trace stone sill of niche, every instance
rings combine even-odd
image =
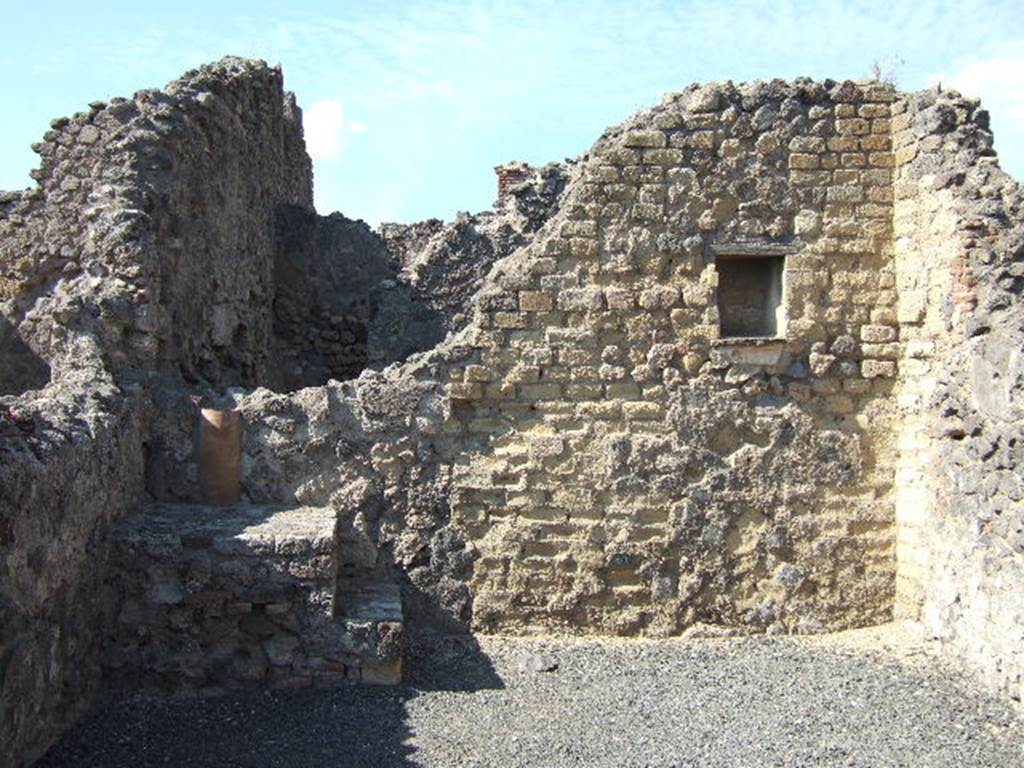
[[[784,337],[728,337],[710,341],[712,346],[744,346],[767,347],[778,345],[786,345],[789,341]]]

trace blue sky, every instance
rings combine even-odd
[[[322,214],[335,210],[374,223],[452,217],[456,211],[488,209],[496,195],[492,166],[515,159],[541,163],[584,152],[606,127],[693,81],[806,76],[866,78],[874,60],[903,59],[896,72],[902,89],[924,88],[937,79],[983,98],[991,112],[1003,168],[1024,180],[1024,4],[1021,0],[937,2],[724,2],[595,1],[457,2],[233,2],[51,2],[34,4],[4,0],[0,38],[0,100],[6,106],[0,125],[0,189],[23,189],[37,160],[28,147],[42,136],[51,118],[81,110],[89,102],[164,84],[187,69],[231,53],[283,64],[287,86],[304,107],[316,178],[316,205]]]

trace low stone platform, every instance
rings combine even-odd
[[[328,508],[240,505],[226,508],[194,505],[154,504],[119,522],[112,530],[110,585],[121,605],[116,626],[110,636],[103,666],[113,684],[203,691],[250,686],[324,686],[351,680],[393,684],[401,680],[402,606],[398,588],[372,573],[360,574],[358,590],[346,582],[343,610],[336,610],[335,512]]]

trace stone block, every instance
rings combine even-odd
[[[513,312],[495,312],[493,318],[495,327],[502,329],[526,329],[529,325],[529,319],[527,315]]]
[[[762,155],[771,155],[778,151],[781,147],[781,143],[776,135],[770,133],[766,133],[759,136],[755,143],[755,148],[758,153]]]
[[[619,168],[613,165],[599,165],[591,170],[588,178],[593,181],[614,183],[620,180],[620,172]]]
[[[861,143],[856,137],[848,136],[835,136],[829,138],[826,143],[829,151],[838,153],[856,151],[861,148]]]
[[[570,236],[593,237],[597,235],[597,223],[592,220],[570,220],[565,222],[562,226],[561,234],[564,236]]]
[[[622,169],[622,177],[623,181],[633,185],[640,184],[651,184],[660,183],[663,179],[664,175],[664,171],[660,166],[644,165],[638,165],[634,166],[629,166]],[[622,189],[628,189],[626,186]]]
[[[860,105],[857,111],[859,116],[867,119],[886,118],[890,117],[890,109],[887,104],[869,103]]]
[[[670,309],[679,299],[679,290],[670,286],[657,286],[645,290],[641,292],[639,300],[640,307],[650,311],[661,309]]]
[[[812,154],[795,153],[790,155],[789,160],[789,167],[795,169],[817,169],[820,165],[820,159],[818,155]]]
[[[895,361],[883,360],[864,360],[861,364],[861,375],[865,378],[869,379],[874,378],[892,378],[896,376],[897,368]]]
[[[636,402],[624,402],[621,404],[623,417],[628,420],[646,420],[663,419],[665,415],[664,407],[658,403],[638,401]]]
[[[538,435],[528,437],[530,455],[535,458],[546,458],[560,456],[564,452],[565,446],[563,438],[553,435]]]
[[[900,354],[900,344],[893,342],[891,343],[882,343],[878,344],[868,343],[861,344],[861,352],[866,357],[870,357],[889,360],[894,360],[899,358]]]
[[[635,305],[634,294],[631,289],[622,287],[610,287],[605,289],[605,298],[609,309],[619,311],[625,311],[633,309]]]
[[[714,150],[717,144],[717,136],[715,131],[705,130],[692,132],[688,137],[686,142],[688,146],[694,149]]]
[[[796,136],[790,140],[788,147],[792,153],[808,153],[819,154],[825,152],[827,148],[827,143],[825,138],[817,136]]]
[[[668,167],[680,165],[684,162],[685,156],[681,150],[672,148],[665,148],[661,149],[648,149],[643,151],[643,162],[648,164],[659,165]]]
[[[801,186],[818,185],[827,185],[831,179],[831,175],[829,171],[823,170],[792,170],[790,173],[790,181],[795,185]]]
[[[476,382],[469,382],[463,383],[455,382],[448,385],[449,395],[453,400],[479,400],[483,398],[484,394],[484,389],[483,384]]]
[[[520,291],[519,296],[519,309],[523,311],[551,311],[554,307],[554,301],[551,294],[543,291]]]
[[[599,311],[603,309],[604,301],[603,291],[597,287],[589,287],[564,290],[558,293],[557,304],[560,309],[571,311]]]
[[[571,383],[566,388],[566,396],[573,401],[586,401],[599,399],[604,396],[604,389],[603,385],[595,383]]]
[[[493,380],[494,374],[490,368],[482,365],[470,365],[466,367],[464,375],[467,382],[480,382],[485,383]]]
[[[641,395],[641,391],[638,385],[633,382],[625,381],[606,385],[605,389],[607,397],[621,400],[635,400],[639,399]]]
[[[653,203],[635,203],[631,209],[631,217],[638,220],[649,221],[658,219],[663,215],[664,205]]]
[[[595,238],[573,237],[569,241],[569,253],[574,256],[581,258],[588,258],[596,256],[598,252],[598,244]]]
[[[864,191],[860,186],[848,185],[843,186],[832,186],[827,188],[827,195],[826,199],[831,203],[857,203],[862,201],[864,196]]]
[[[891,148],[891,142],[889,136],[885,135],[872,135],[860,137],[859,141],[860,149],[867,151],[889,151]]]
[[[512,368],[507,375],[507,381],[515,383],[530,383],[537,382],[540,377],[540,368],[537,366],[524,365],[520,364]]]
[[[839,135],[844,136],[852,135],[855,136],[869,134],[871,129],[870,122],[861,118],[849,118],[845,119],[837,119],[835,125],[836,131]]]
[[[717,111],[721,105],[721,93],[717,84],[710,84],[701,87],[690,95],[687,105],[689,110],[694,113],[703,113]]]
[[[885,325],[866,325],[861,327],[860,332],[860,337],[862,341],[870,343],[883,343],[895,340],[897,335],[897,328]]]
[[[658,130],[636,130],[627,132],[623,142],[626,147],[657,148],[665,147],[667,143],[667,139],[666,134]]]
[[[743,151],[743,142],[738,139],[727,139],[722,141],[719,147],[719,156],[725,158],[732,158],[739,157]]]
[[[894,154],[894,164],[898,166],[904,165],[910,162],[916,157],[918,150],[917,145],[911,145],[896,150]]]

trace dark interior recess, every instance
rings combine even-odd
[[[716,258],[716,268],[718,272],[718,306],[720,322],[720,333],[723,338],[750,337],[774,337],[779,335],[779,311],[782,301],[784,256],[725,256],[721,255]]]

